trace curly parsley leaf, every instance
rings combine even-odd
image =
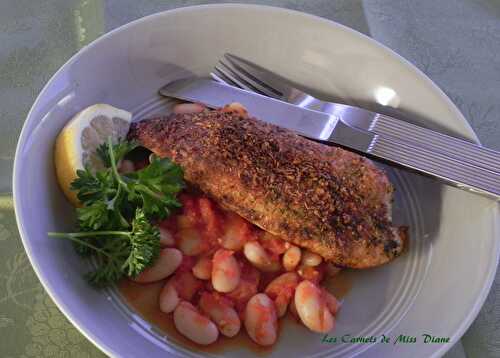
[[[137,209],[132,223],[132,227],[131,231],[117,231],[113,230],[67,233],[49,233],[49,236],[71,240],[81,248],[86,247],[85,254],[92,252],[96,257],[98,267],[86,275],[87,280],[93,285],[97,287],[103,287],[117,281],[124,276],[134,277],[136,276],[155,261],[159,254],[160,248],[160,234],[158,228],[150,224],[141,209]]]
[[[137,209],[135,217],[132,223],[132,233],[130,236],[130,252],[127,259],[122,266],[122,270],[126,272],[128,276],[136,277],[136,276],[155,261],[159,254],[160,248],[160,236],[159,229],[151,225],[147,219],[144,213],[141,209]]]
[[[154,156],[150,165],[138,171],[124,175],[120,174],[117,167],[119,162],[128,153],[138,146],[134,143],[121,141],[113,145],[110,138],[106,143],[100,146],[97,151],[107,168],[93,173],[89,168],[77,171],[77,177],[71,185],[71,189],[77,191],[77,195],[83,206],[77,209],[78,233],[49,233],[49,236],[72,240],[77,252],[83,256],[94,256],[98,267],[86,275],[87,280],[96,287],[104,287],[117,281],[124,276],[134,277],[155,262],[160,250],[158,228],[151,225],[150,221],[167,217],[173,209],[181,206],[175,197],[184,187],[183,172],[180,167],[168,159],[160,159]]]
[[[116,185],[112,174],[110,170],[100,171],[94,174],[93,174],[89,168],[85,168],[84,170],[77,170],[77,177],[71,184],[71,190],[77,191],[77,196],[81,203],[85,205],[90,205],[98,201],[107,201],[109,197],[116,194]]]
[[[108,209],[106,202],[102,201],[96,201],[89,205],[76,209],[79,228],[84,231],[90,231],[97,230],[105,228],[108,224],[109,220]]]
[[[161,159],[154,157],[151,164],[143,169],[136,172],[131,175],[128,182],[129,192],[129,200],[135,202],[140,201],[147,217],[154,217],[162,219],[170,215],[171,209],[180,207],[181,205],[177,200],[175,195],[184,188],[183,173],[181,167],[175,164],[167,158]]]
[[[127,155],[127,154],[139,146],[137,143],[133,141],[119,140],[118,143],[112,145],[114,160],[117,163]],[[107,169],[112,167],[112,160],[110,156],[108,143],[103,143],[95,150]]]

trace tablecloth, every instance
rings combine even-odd
[[[59,311],[44,291],[34,273],[24,252],[15,223],[12,198],[12,167],[16,142],[27,113],[37,94],[53,73],[75,52],[102,34],[130,21],[155,12],[183,6],[213,3],[217,1],[167,0],[1,0],[0,5],[0,357],[98,357],[103,355],[74,328]],[[442,88],[460,109],[471,124],[483,144],[500,151],[500,0],[444,0],[440,1],[384,0],[274,0],[269,1],[225,1],[273,5],[299,10],[328,18],[367,34],[399,53],[418,67]],[[497,278],[485,304],[478,317],[460,342],[448,353],[446,357],[500,357],[500,274]]]

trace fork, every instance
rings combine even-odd
[[[286,128],[304,137],[330,145],[342,146],[375,159],[383,160],[395,165],[434,177],[459,188],[483,194],[497,200],[500,200],[500,174],[484,168],[478,167],[471,163],[455,159],[421,146],[416,146],[351,126],[335,115],[303,108],[259,94],[200,77],[190,77],[173,81],[159,89],[159,93],[164,96],[180,99],[185,101],[202,103],[210,108],[221,108],[231,101],[239,102],[251,113],[262,120],[280,127]]]
[[[495,172],[500,173],[500,153],[472,143],[397,119],[393,117],[348,105],[323,101],[312,96],[289,84],[287,80],[259,66],[237,56],[226,53],[211,73],[212,78],[220,82],[296,105],[305,108],[328,113],[341,117],[343,121],[352,126],[374,133],[392,140],[402,141],[414,146],[419,146],[455,159],[469,163]]]

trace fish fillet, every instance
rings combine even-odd
[[[406,229],[394,227],[391,221],[391,205],[393,188],[384,172],[363,157],[340,148],[323,145],[303,138],[286,129],[271,125],[226,108],[194,114],[176,114],[144,120],[132,125],[128,136],[161,157],[169,157],[184,168],[186,180],[200,189],[225,208],[233,211],[265,230],[299,246],[310,250],[341,267],[368,268],[386,263],[401,253],[406,236]]]

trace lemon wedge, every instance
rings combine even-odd
[[[131,113],[106,104],[95,104],[83,110],[74,116],[65,126],[59,134],[56,140],[54,157],[57,179],[59,184],[65,195],[72,204],[76,206],[81,205],[74,191],[70,190],[70,184],[77,177],[76,171],[87,166],[93,170],[98,170],[103,168],[103,164],[96,153],[96,149],[110,137],[115,144],[121,138],[125,138],[129,129],[132,117]]]

